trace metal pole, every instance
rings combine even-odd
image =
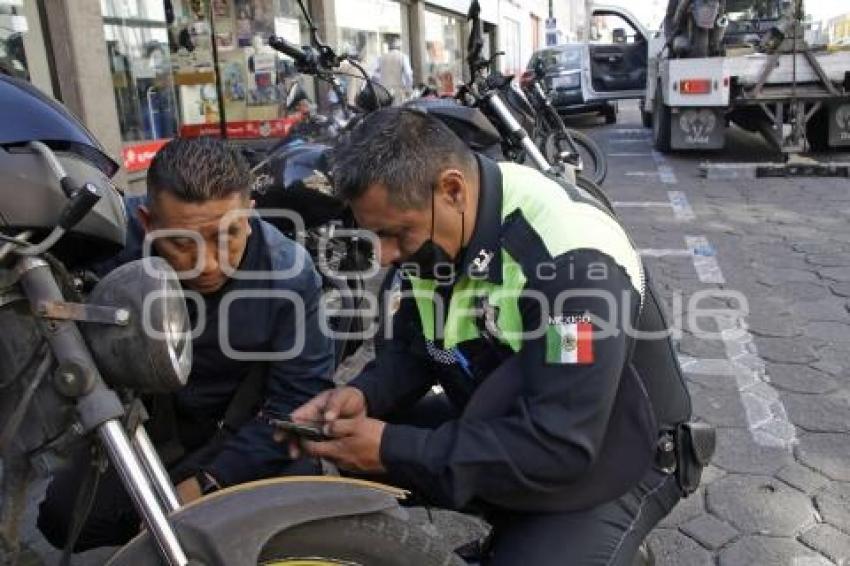
[[[175,531],[169,522],[146,476],[141,463],[134,452],[123,428],[119,421],[114,419],[106,422],[98,428],[98,433],[109,454],[111,463],[113,463],[144,521],[167,562],[171,566],[188,566],[189,561],[180,544]]]
[[[213,9],[213,2],[207,2],[207,13],[210,21],[211,47],[213,59],[215,81],[219,111],[220,127],[220,133],[222,140],[227,138],[226,116],[225,107],[224,94],[219,65],[218,51],[216,43],[215,19]]]

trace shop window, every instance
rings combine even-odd
[[[463,33],[466,27],[462,18],[426,10],[424,19],[425,23],[426,63],[425,76],[428,85],[437,89],[441,96],[452,96],[463,81],[463,72],[465,41]]]
[[[274,33],[298,44],[308,43],[308,31],[295,0],[101,0],[109,63],[124,149],[125,167],[131,172],[145,169],[158,149],[174,136],[224,135],[232,139],[282,137],[300,116],[291,114],[286,107],[286,91],[291,82],[303,82],[307,93],[315,92],[312,83],[295,73],[291,60],[268,47],[267,38]]]
[[[403,8],[396,0],[335,0],[334,12],[337,25],[336,34],[339,53],[346,53],[355,57],[367,73],[389,89],[398,103],[409,97],[413,84],[412,72],[407,48],[408,42],[403,26]],[[347,98],[347,103],[351,105],[364,83],[360,78],[342,75],[340,79],[343,85]],[[358,71],[346,65],[342,70],[347,74],[359,75]]]
[[[521,47],[520,24],[519,22],[510,18],[504,17],[501,21],[501,30],[503,50],[505,54],[502,59],[501,66],[504,73],[514,75],[522,73],[523,64],[521,58]]]
[[[46,49],[39,21],[37,8],[35,0],[0,0],[0,73],[29,81],[46,93],[52,94],[51,83]]]

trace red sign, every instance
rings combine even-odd
[[[277,137],[282,137],[286,135],[294,124],[299,121],[301,117],[288,117],[271,120],[259,120],[230,122],[226,123],[226,138],[231,139],[243,139]],[[219,124],[181,125],[180,132],[181,137],[220,136],[221,129]]]
[[[147,169],[159,149],[167,143],[170,139],[160,139],[151,141],[125,146],[122,151],[123,164],[126,171],[131,172],[141,171]]]
[[[271,120],[261,120],[230,122],[227,125],[227,139],[244,139],[278,137],[284,137],[295,124],[300,121],[301,115]],[[129,172],[134,172],[146,170],[156,154],[170,139],[160,139],[125,146],[122,151],[124,169]],[[191,138],[203,136],[221,136],[220,124],[181,125],[180,132],[181,137]]]

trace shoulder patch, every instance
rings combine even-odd
[[[546,333],[546,363],[561,365],[589,365],[594,363],[593,334],[591,318],[586,314],[574,313],[550,318]]]

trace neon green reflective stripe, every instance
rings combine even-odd
[[[503,204],[502,215],[503,221],[512,212],[518,209],[542,239],[552,257],[556,257],[570,251],[584,248],[595,249],[609,256],[626,270],[635,289],[642,293],[644,276],[641,260],[628,236],[620,224],[607,214],[588,204],[572,201],[562,187],[538,171],[512,163],[499,163],[503,179]]]
[[[411,278],[412,289],[416,302],[425,338],[434,341],[435,320],[438,325],[445,318],[443,345],[444,349],[450,349],[461,343],[480,338],[480,331],[477,324],[477,300],[484,297],[498,312],[497,324],[502,341],[515,351],[519,351],[522,341],[523,325],[518,302],[526,283],[526,279],[520,266],[508,253],[503,250],[503,284],[495,285],[485,280],[462,277],[454,286],[448,311],[444,318],[435,307],[435,282],[418,278]]]
[[[554,257],[582,248],[596,249],[610,256],[625,269],[636,290],[643,291],[643,273],[641,261],[623,228],[610,216],[590,205],[572,201],[562,187],[535,170],[509,163],[502,163],[503,193],[502,220],[518,209],[544,242],[550,256]],[[427,340],[436,341],[435,329],[445,319],[443,342],[444,349],[450,349],[464,342],[480,338],[480,331],[476,323],[477,299],[483,297],[498,310],[497,326],[500,332],[499,339],[517,353],[523,344],[523,324],[518,301],[524,292],[527,280],[519,260],[502,249],[502,285],[495,285],[485,280],[462,277],[455,284],[447,312],[435,312],[435,282],[411,277],[411,283],[421,322],[423,334]],[[557,356],[560,361],[562,347],[560,337],[557,346]],[[547,347],[551,337],[547,333]]]
[[[426,339],[434,341],[435,322],[434,301],[434,297],[436,286],[436,282],[415,277],[410,277],[413,295],[420,316],[421,328]]]

